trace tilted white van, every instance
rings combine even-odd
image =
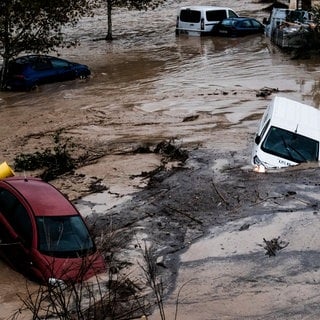
[[[176,35],[183,34],[187,34],[193,36],[197,36],[210,35],[215,25],[221,21],[226,18],[234,18],[239,16],[231,9],[226,7],[206,6],[190,6],[180,8],[177,15],[176,28]]]
[[[288,21],[293,23],[297,23],[301,25],[312,22],[312,15],[310,12],[303,10],[298,10],[278,8],[273,8],[272,12],[270,14],[269,18],[264,20],[264,24],[266,25],[265,29],[265,33],[267,37],[271,38],[273,33],[275,29],[279,27],[283,22]]]
[[[305,162],[312,162],[319,161],[320,122],[320,110],[308,105],[283,97],[275,96],[265,111],[259,126],[255,139],[251,160],[253,165],[266,168],[280,168],[299,164]]]

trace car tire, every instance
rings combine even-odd
[[[80,74],[78,78],[81,80],[84,80],[89,78],[89,76],[85,74],[81,74],[81,76]]]
[[[33,84],[28,87],[28,91],[35,91],[39,89],[39,86],[38,81],[35,81]]]

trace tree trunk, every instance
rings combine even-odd
[[[107,16],[108,24],[107,35],[105,39],[109,41],[111,41],[113,40],[112,31],[112,0],[107,0]]]
[[[6,63],[3,59],[3,63],[2,68],[0,72],[0,91],[6,90],[5,89],[6,85],[5,84],[5,78],[7,71],[6,73],[7,67],[7,61]]]
[[[6,18],[3,23],[3,31],[4,29],[3,35],[5,40],[4,41],[4,51],[2,55],[3,61],[2,67],[0,71],[0,91],[4,91],[6,88],[7,77],[9,61],[12,56],[10,50],[10,44],[9,35],[10,33],[9,22]]]

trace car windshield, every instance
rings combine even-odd
[[[264,151],[297,163],[300,163],[310,161],[317,161],[318,159],[319,142],[310,138],[276,127],[271,127],[262,145],[261,149]]]
[[[38,247],[40,252],[56,257],[79,257],[88,254],[88,252],[94,251],[94,244],[84,223],[80,216],[60,216],[58,217],[37,217],[37,224],[39,237],[38,238]]]

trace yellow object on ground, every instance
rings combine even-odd
[[[0,164],[0,179],[3,179],[9,177],[16,175],[15,174],[13,170],[11,168],[7,163],[8,162],[4,162]]]

